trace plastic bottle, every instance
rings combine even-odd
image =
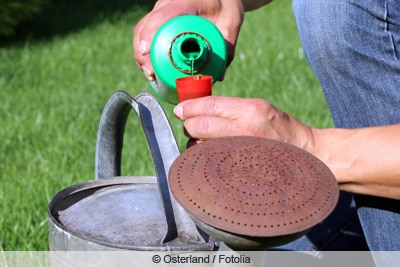
[[[188,76],[199,75],[211,75],[214,84],[221,76],[224,72],[227,59],[227,51],[225,41],[222,35],[213,23],[206,19],[198,16],[190,15],[183,15],[172,19],[163,24],[156,33],[153,39],[150,52],[151,61],[157,79],[150,84],[158,97],[174,105],[179,102],[176,90],[176,79]]]

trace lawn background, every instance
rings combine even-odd
[[[48,250],[47,204],[59,190],[74,184],[93,179],[94,155],[97,127],[102,110],[109,96],[116,90],[123,90],[134,96],[143,91],[150,91],[150,86],[134,63],[132,49],[132,34],[134,25],[153,5],[154,1],[138,0],[101,1],[53,0],[34,20],[21,27],[17,36],[11,40],[1,42],[0,50],[0,246],[0,250]],[[223,82],[214,85],[214,94],[247,97],[258,97],[267,99],[279,107],[314,127],[331,127],[332,123],[323,95],[302,51],[289,0],[278,0],[265,7],[247,14],[238,43],[235,60],[230,67]],[[144,136],[137,118],[132,113],[127,124],[123,160],[123,175],[150,175],[154,173]],[[182,123],[172,116],[172,105],[163,103],[180,146],[183,150],[186,140],[182,132]]]

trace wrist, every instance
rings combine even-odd
[[[350,130],[344,129],[330,128],[328,129],[313,129],[315,143],[310,152],[318,158],[328,166],[335,176],[338,182],[339,183],[343,183],[348,182],[348,180],[351,176],[352,165],[354,162],[353,154],[349,152],[351,149],[351,143],[347,142],[352,138]]]

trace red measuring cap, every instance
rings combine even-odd
[[[206,75],[202,76],[190,76],[176,79],[176,85],[179,102],[182,102],[186,100],[191,99],[207,96],[210,96],[212,93],[212,76]]]

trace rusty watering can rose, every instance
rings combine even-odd
[[[336,206],[339,195],[338,185],[334,176],[327,166],[317,158],[300,148],[285,143],[258,137],[238,136],[213,139],[194,146],[185,151],[178,157],[170,168],[169,177],[170,188],[175,198],[191,216],[201,229],[225,242],[241,249],[246,249],[265,246],[273,246],[288,242],[299,237],[328,216]],[[246,242],[257,240],[256,244]]]

